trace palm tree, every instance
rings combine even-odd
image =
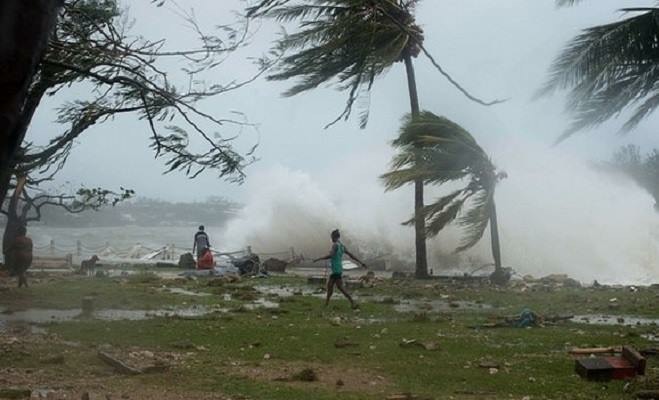
[[[588,28],[570,42],[556,60],[551,68],[549,80],[540,92],[539,96],[551,93],[558,89],[570,89],[567,108],[574,116],[572,124],[558,140],[562,140],[582,129],[596,126],[616,116],[632,105],[636,108],[623,126],[623,131],[628,131],[632,129],[659,106],[659,7],[643,7],[641,8],[624,8],[620,11],[634,13],[629,17],[613,23]],[[574,5],[582,0],[556,0],[559,6]]]
[[[435,236],[450,223],[454,222],[463,227],[465,235],[456,251],[463,251],[472,247],[481,239],[488,225],[490,226],[492,252],[494,260],[495,270],[493,277],[505,277],[506,273],[502,266],[497,216],[494,198],[496,184],[507,175],[503,172],[497,172],[496,168],[486,153],[478,144],[470,133],[456,123],[427,111],[415,116],[410,114],[405,117],[398,139],[392,143],[400,152],[393,158],[391,171],[382,176],[387,190],[394,190],[413,182],[421,181],[425,184],[441,185],[451,182],[465,182],[464,186],[436,200],[422,209],[422,221],[429,237]],[[407,224],[418,222],[414,217]]]
[[[341,90],[349,91],[346,106],[337,118],[325,127],[331,126],[342,119],[348,119],[357,100],[368,95],[376,78],[397,62],[404,62],[406,70],[408,89],[412,115],[418,115],[420,111],[413,60],[421,53],[425,54],[433,64],[450,82],[470,99],[484,105],[490,105],[498,102],[484,102],[471,95],[446,73],[423,46],[424,37],[422,29],[415,23],[414,10],[419,0],[305,0],[297,3],[287,0],[262,0],[255,6],[248,9],[248,15],[268,17],[283,23],[299,21],[299,31],[278,40],[277,45],[278,50],[292,53],[284,57],[275,73],[269,76],[270,80],[298,79],[298,83],[285,92],[285,96],[292,96],[316,88],[323,83],[332,82]],[[427,277],[427,264],[425,231],[421,217],[415,227],[416,241],[416,276],[420,278]],[[423,184],[415,181],[415,214],[420,215],[424,205]],[[368,120],[368,107],[363,107],[360,118],[360,126],[364,129]]]

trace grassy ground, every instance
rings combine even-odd
[[[408,392],[426,399],[633,399],[625,382],[595,383],[583,381],[574,374],[574,362],[565,351],[573,346],[586,347],[630,344],[642,348],[653,347],[641,334],[656,332],[656,327],[595,326],[565,322],[538,328],[479,328],[495,317],[517,314],[526,307],[545,315],[584,314],[607,314],[658,317],[656,305],[659,289],[642,288],[634,292],[626,288],[573,289],[544,287],[505,289],[417,281],[383,282],[372,288],[355,289],[362,308],[357,312],[350,310],[348,302],[337,296],[326,309],[318,296],[298,293],[289,297],[265,296],[280,305],[273,309],[244,307],[262,296],[252,286],[265,286],[310,289],[301,278],[272,278],[209,287],[206,281],[161,281],[147,274],[127,279],[91,279],[75,278],[44,280],[27,290],[8,289],[0,292],[0,306],[13,311],[28,308],[79,308],[81,297],[92,295],[98,308],[149,309],[192,305],[215,306],[228,310],[194,318],[160,318],[137,321],[78,320],[46,325],[48,335],[13,339],[6,333],[0,340],[0,369],[8,377],[0,380],[0,388],[10,384],[73,391],[91,391],[119,393],[132,398],[210,398],[289,399],[383,399],[393,394]],[[178,355],[167,372],[120,377],[96,356],[97,347],[110,344],[113,349]],[[438,299],[446,303],[470,300],[474,307],[450,307],[434,313],[427,304]],[[401,347],[402,339],[414,339],[423,343],[440,345],[436,351],[417,346]],[[167,286],[212,294],[201,297],[169,293]],[[301,381],[293,376],[306,369],[312,369],[319,380],[312,382]],[[418,303],[418,310],[402,313],[395,310],[399,301]],[[651,359],[648,379],[653,380],[657,364]],[[644,384],[635,382],[632,389]]]

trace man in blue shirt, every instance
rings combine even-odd
[[[335,285],[346,297],[350,302],[353,309],[359,308],[343,285],[342,276],[343,271],[342,258],[345,253],[361,266],[367,268],[366,264],[356,258],[353,254],[348,251],[340,240],[340,233],[338,229],[331,232],[331,239],[333,243],[330,253],[326,256],[314,260],[314,262],[325,260],[331,260],[331,273],[327,283],[327,295],[325,305],[328,306]]]

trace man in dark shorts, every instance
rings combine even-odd
[[[204,225],[200,225],[198,232],[194,235],[193,252],[194,253],[196,249],[197,260],[202,257],[206,250],[210,248],[209,238],[205,231]]]
[[[342,275],[343,271],[342,258],[345,253],[361,266],[367,268],[366,264],[359,260],[352,254],[348,251],[340,240],[340,233],[338,229],[331,232],[331,239],[333,244],[329,254],[327,256],[316,259],[314,262],[324,260],[331,260],[331,273],[327,283],[327,295],[325,305],[328,306],[335,285],[346,297],[350,302],[353,309],[359,308],[343,285]]]

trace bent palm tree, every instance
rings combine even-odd
[[[284,95],[291,96],[316,88],[323,83],[334,82],[340,90],[348,91],[346,106],[339,116],[326,126],[332,125],[342,119],[348,119],[357,100],[368,94],[376,78],[397,62],[405,62],[412,115],[418,115],[419,105],[413,59],[423,52],[435,66],[450,82],[470,99],[484,105],[491,105],[499,101],[485,102],[476,98],[467,92],[441,68],[423,46],[423,31],[415,22],[414,9],[419,0],[306,0],[298,2],[287,0],[260,0],[256,6],[248,9],[248,15],[273,18],[281,22],[299,21],[299,31],[278,40],[278,49],[293,53],[283,58],[277,72],[267,77],[272,80],[285,80],[296,78],[300,81],[287,91]],[[416,241],[416,277],[427,277],[427,263],[424,226],[418,223],[415,227]],[[415,182],[415,213],[419,214],[423,207],[423,186],[421,182]],[[368,120],[368,106],[362,108],[360,126],[364,128]]]
[[[562,140],[582,129],[596,126],[616,116],[632,105],[636,108],[623,127],[624,132],[632,129],[659,106],[659,8],[644,7],[642,8],[625,8],[621,10],[635,14],[620,21],[586,29],[571,41],[556,60],[551,68],[550,79],[539,93],[539,97],[551,93],[558,89],[570,89],[567,108],[574,116],[573,123],[558,141]],[[557,0],[558,5],[573,5],[581,0]]]
[[[478,144],[470,133],[457,124],[443,117],[425,111],[416,116],[409,115],[404,119],[399,138],[392,143],[401,151],[392,161],[392,170],[382,176],[387,190],[394,190],[413,182],[420,180],[425,184],[441,184],[466,181],[466,185],[438,199],[433,203],[425,206],[422,211],[422,220],[429,236],[435,236],[449,224],[454,222],[463,227],[465,235],[456,251],[463,251],[472,247],[481,239],[489,224],[491,233],[492,251],[495,267],[495,276],[503,275],[497,217],[494,196],[497,183],[506,176],[504,172],[498,172],[486,153]],[[406,223],[415,223],[415,218]]]

